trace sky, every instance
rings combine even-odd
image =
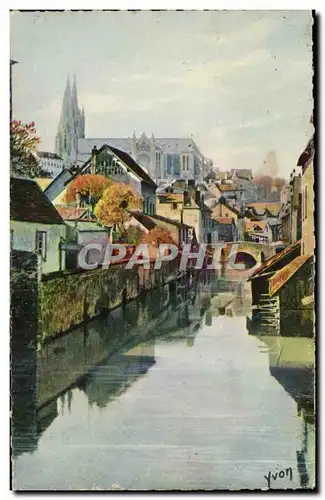
[[[156,137],[183,137],[192,135],[203,155],[212,159],[215,167],[223,169],[234,168],[251,168],[257,173],[272,150],[276,153],[278,170],[275,174],[288,177],[313,131],[309,119],[313,109],[312,90],[312,16],[310,11],[266,11],[213,11],[67,12],[11,12],[11,57],[19,62],[13,69],[13,118],[25,121],[35,121],[38,134],[42,142],[40,149],[53,152],[55,139],[67,77],[76,74],[80,105],[84,105],[86,120],[86,137],[131,137],[135,130],[137,137],[144,131],[149,137],[153,132]]]

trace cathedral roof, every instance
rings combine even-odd
[[[95,145],[98,149],[105,144],[108,144],[116,148],[120,149],[129,154],[132,154],[132,138],[83,138],[78,140],[79,154],[84,155],[90,153]],[[194,151],[199,152],[199,150],[192,138],[155,138],[154,141],[156,147],[166,153],[175,154],[179,154],[183,152],[187,152]],[[143,137],[143,133],[140,139]]]

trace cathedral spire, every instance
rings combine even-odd
[[[71,116],[72,109],[71,94],[70,81],[68,76],[67,79],[65,91],[63,99],[61,115],[61,119],[66,119]]]
[[[77,89],[76,76],[74,73],[72,91],[71,93],[72,107],[74,114],[75,115],[77,115],[79,113],[78,100]]]

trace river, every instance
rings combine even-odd
[[[13,488],[22,490],[214,490],[312,488],[315,482],[315,422],[313,408],[313,340],[301,337],[253,336],[246,331],[246,316],[250,307],[249,289],[247,284],[205,282],[192,289],[179,289],[171,296],[167,290],[152,299],[141,299],[92,323],[85,329],[69,333],[40,352],[14,355],[13,370],[19,374],[13,393],[16,400],[13,416]],[[158,313],[154,305],[160,303]]]

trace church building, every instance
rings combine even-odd
[[[158,184],[174,179],[195,180],[196,183],[201,183],[211,166],[211,161],[203,156],[192,137],[188,138],[156,138],[153,133],[150,138],[144,133],[138,138],[134,132],[132,138],[85,138],[85,118],[84,109],[80,110],[78,103],[76,79],[74,78],[72,90],[68,79],[62,105],[62,109],[56,137],[55,152],[63,158],[66,167],[73,165],[82,165],[89,157],[94,147],[98,150],[105,144],[123,151],[132,157],[152,178]]]

